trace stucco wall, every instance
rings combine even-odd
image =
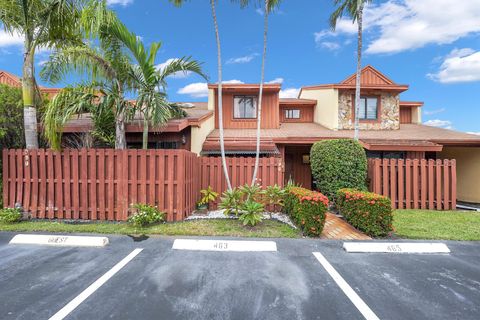
[[[480,147],[471,148],[469,147],[444,147],[443,151],[438,154],[441,159],[456,159],[457,175],[457,199],[461,201],[480,203]]]
[[[330,129],[337,129],[338,125],[338,89],[319,89],[307,90],[303,89],[299,98],[317,100],[317,104],[314,111],[314,122],[322,125]]]
[[[422,122],[422,108],[420,107],[414,107],[416,108],[412,108],[412,123],[417,124],[421,124]]]
[[[208,92],[208,102],[207,109],[210,110],[214,111],[215,109],[215,90],[213,89],[209,89]]]
[[[400,124],[399,105],[399,98],[398,94],[384,92],[374,94],[380,96],[380,103],[381,113],[378,121],[360,121],[360,129],[367,130],[392,130],[399,129]],[[338,129],[354,129],[354,123],[353,108],[352,106],[355,92],[350,90],[346,91],[340,91],[338,98]]]
[[[206,139],[207,136],[214,130],[215,126],[215,118],[216,117],[212,116],[209,118],[201,123],[199,127],[192,127],[191,130],[191,151],[198,154],[202,151],[203,144]]]

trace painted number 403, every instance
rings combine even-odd
[[[390,245],[387,247],[387,251],[392,252],[401,252],[402,250],[402,248],[398,245]]]
[[[214,243],[213,247],[216,249],[222,250],[226,250],[228,247],[228,243],[224,242],[217,242],[215,243]]]

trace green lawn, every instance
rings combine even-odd
[[[396,210],[394,213],[394,221],[395,235],[401,238],[416,239],[431,239],[454,240],[480,240],[480,212],[468,211],[441,211],[419,210]]]
[[[298,230],[295,230],[285,224],[275,221],[266,220],[255,227],[245,227],[237,220],[217,219],[219,220],[202,220],[160,224],[142,228],[137,228],[125,223],[101,223],[79,224],[67,224],[59,222],[48,222],[44,221],[26,222],[22,222],[15,224],[6,224],[0,223],[0,231],[12,231],[31,232],[35,231],[48,232],[75,233],[129,234],[135,234],[177,236],[181,235],[190,236],[218,236],[251,237],[276,238],[277,237],[296,238],[301,236]]]

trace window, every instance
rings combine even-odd
[[[255,119],[257,116],[257,96],[234,96],[234,119]]]
[[[377,118],[378,104],[378,98],[376,97],[361,97],[360,99],[359,114],[359,119],[364,120],[376,120]]]
[[[286,109],[285,112],[285,118],[288,119],[300,119],[300,110],[298,109]]]

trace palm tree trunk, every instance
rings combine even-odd
[[[260,146],[261,126],[262,104],[263,89],[264,81],[264,77],[266,57],[267,42],[268,28],[269,0],[265,0],[264,23],[263,48],[262,59],[261,74],[261,78],[259,92],[258,108],[257,119],[256,146],[256,153],[255,164],[252,179],[252,187],[256,183],[259,164],[260,152]]]
[[[146,119],[144,119],[143,132],[142,145],[142,149],[146,150],[147,148],[148,150],[148,137],[149,127],[148,120]],[[145,116],[146,118],[146,115]]]
[[[115,149],[126,149],[126,142],[125,129],[124,116],[122,115],[118,115],[116,120],[115,123]]]
[[[358,21],[357,19],[358,27],[358,31],[357,54],[357,69],[356,78],[355,101],[355,109],[354,140],[359,141],[359,123],[360,101],[360,92],[361,72],[361,68],[362,34],[362,27],[363,9],[363,5],[364,7],[363,1],[358,1]]]
[[[22,79],[22,90],[24,110],[24,121],[25,141],[27,149],[38,149],[37,117],[35,103],[35,91],[34,68],[34,49],[30,47],[29,35],[25,35],[25,48]]]
[[[224,142],[223,119],[222,89],[222,68],[221,51],[221,47],[218,27],[215,9],[215,0],[210,0],[215,32],[217,48],[218,77],[218,112],[219,132],[220,146],[222,162],[222,165],[226,181],[228,190],[232,190],[232,186],[231,184],[226,161]]]

